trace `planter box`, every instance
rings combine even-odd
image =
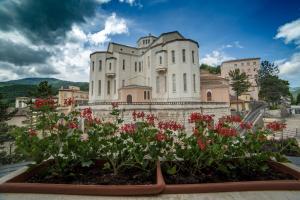
[[[0,193],[33,193],[56,194],[81,195],[93,195],[120,196],[151,195],[158,194],[162,192],[165,186],[164,180],[162,174],[159,161],[157,163],[156,176],[156,184],[142,185],[93,185],[59,184],[35,183],[26,183],[25,180],[33,174],[43,166],[37,166],[10,179],[0,185]]]
[[[172,194],[197,193],[220,192],[226,192],[247,191],[251,191],[274,190],[300,190],[300,173],[299,168],[291,164],[287,163],[270,162],[270,165],[274,168],[283,172],[292,175],[299,180],[287,180],[253,181],[230,182],[218,183],[213,183],[191,184],[166,184],[165,189],[163,192],[165,194]]]

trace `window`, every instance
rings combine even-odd
[[[194,51],[192,51],[192,61],[193,65],[195,63],[194,60],[195,62],[194,55]]]
[[[148,55],[148,68],[150,68],[150,57]]]
[[[123,59],[123,70],[125,70],[125,59]]]
[[[144,100],[146,100],[147,96],[147,94],[145,90],[144,92]]]
[[[107,93],[109,96],[110,92],[110,81],[108,79],[107,84]]]
[[[99,60],[99,71],[103,70],[102,69],[102,60]]]
[[[159,63],[161,66],[162,62],[162,56],[159,56]]]
[[[114,78],[114,94],[116,94],[116,80]]]
[[[194,73],[193,75],[193,89],[195,93],[196,91],[196,77]]]
[[[160,91],[160,85],[159,80],[160,82],[159,77],[158,75],[156,78],[156,92],[159,93]]]
[[[150,91],[147,91],[147,98],[150,99]]]
[[[174,74],[172,74],[172,91],[175,92],[176,92],[176,75]]]
[[[207,93],[207,101],[212,101],[212,94],[209,90]]]
[[[135,72],[137,72],[137,62],[135,62]]]
[[[122,80],[122,87],[126,86],[125,85],[125,80]]]
[[[172,63],[175,63],[175,51],[173,49],[171,52],[172,59]]]
[[[94,73],[94,61],[92,61],[92,70]]]
[[[112,65],[113,64],[109,63],[109,70],[111,70]]]
[[[164,76],[164,91],[167,92],[167,78],[168,77]]]
[[[93,96],[94,85],[94,81],[92,81],[91,84],[91,95]]]
[[[184,73],[183,76],[183,84],[184,92],[188,91],[187,90],[187,86],[186,73]]]
[[[139,62],[139,72],[141,72],[141,62]]]
[[[185,62],[186,61],[185,50],[186,49],[182,49],[182,61]]]
[[[101,80],[99,80],[98,83],[98,94],[100,97],[101,93]]]

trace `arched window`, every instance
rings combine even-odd
[[[130,95],[127,95],[127,103],[132,103],[132,95],[128,94]]]
[[[207,93],[207,101],[212,101],[212,94],[209,90]]]
[[[103,70],[102,69],[102,60],[99,60],[99,71]]]
[[[187,90],[187,76],[185,72],[183,75],[183,87],[185,93]]]

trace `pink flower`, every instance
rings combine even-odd
[[[74,122],[70,122],[68,125],[69,128],[72,129],[78,129],[78,124],[77,124]]]
[[[168,138],[167,137],[162,131],[159,131],[155,136],[157,141],[161,141],[159,142],[164,141]]]
[[[150,125],[154,126],[154,122],[156,118],[154,115],[155,114],[148,114],[146,117],[147,123]]]
[[[202,150],[202,151],[206,149],[206,144],[200,139],[198,139],[197,142],[197,144],[200,150]]]
[[[86,133],[83,133],[80,137],[81,141],[88,141],[89,137],[90,136]]]
[[[121,132],[130,134],[134,134],[136,130],[136,125],[131,123],[129,124],[124,124],[120,129]]]
[[[282,130],[286,128],[286,124],[281,122],[275,121],[273,122],[271,122],[266,125],[267,128],[273,131],[284,131]]]

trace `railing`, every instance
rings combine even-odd
[[[115,101],[119,104],[117,105],[216,105],[229,104],[225,102],[208,102],[190,101],[181,101],[163,102],[130,102],[132,103],[126,102],[119,102]],[[111,105],[112,102],[97,102],[91,103],[81,102],[83,103],[78,103],[79,106],[87,106],[104,105]]]

